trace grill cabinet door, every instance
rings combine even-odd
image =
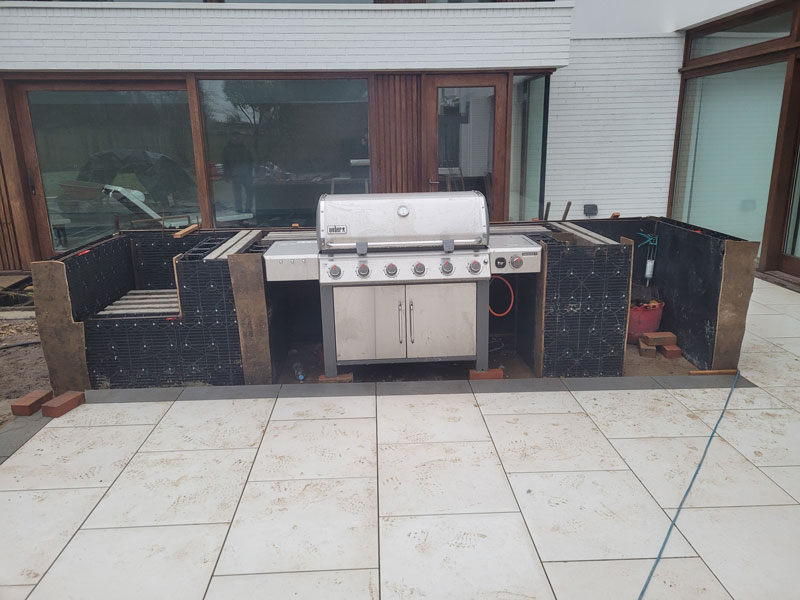
[[[471,356],[476,355],[476,283],[449,283],[439,284],[406,285],[407,337],[407,356],[411,358]]]
[[[337,361],[406,358],[405,313],[405,285],[385,286],[362,286],[335,287],[333,291],[334,299],[334,314]]]

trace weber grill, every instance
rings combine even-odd
[[[442,361],[475,361],[476,370],[488,369],[489,283],[493,272],[538,272],[541,248],[524,236],[492,236],[498,243],[496,249],[490,245],[488,212],[485,198],[478,192],[448,193],[323,195],[318,202],[317,222],[318,279],[320,283],[325,375],[335,376],[340,365],[389,362]],[[309,279],[310,243],[301,253],[297,242],[276,242],[265,255],[268,279]]]

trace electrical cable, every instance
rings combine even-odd
[[[508,308],[504,312],[500,313],[495,312],[489,305],[489,311],[493,316],[498,317],[502,317],[507,315],[513,308],[515,299],[513,287],[511,285],[505,278],[499,275],[492,275],[491,280],[498,279],[503,281],[509,289],[510,295],[510,302]]]
[[[673,529],[680,513],[699,473],[708,452],[711,443],[717,431],[719,425],[727,409],[738,380],[740,374],[737,370],[728,395],[719,416],[707,441],[702,455],[695,471],[677,509],[674,516],[671,521],[666,535],[652,567],[641,591],[637,600],[642,600],[660,561]]]
[[[38,340],[32,341],[22,342],[5,345],[0,346],[0,350],[4,350],[18,347],[22,347],[32,345],[38,344],[41,342]]]

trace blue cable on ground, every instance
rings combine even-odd
[[[726,411],[739,378],[739,371],[737,370],[728,395],[719,417],[716,422],[706,444],[701,458],[671,522],[664,540],[653,565],[638,597],[638,600],[642,600],[660,561],[673,529],[685,502],[693,486],[706,457],[708,450],[720,423]]]

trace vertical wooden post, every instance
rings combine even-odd
[[[194,155],[198,199],[203,229],[209,229],[214,227],[214,212],[211,196],[207,159],[205,151],[205,144],[199,88],[195,74],[189,74],[186,81]]]

